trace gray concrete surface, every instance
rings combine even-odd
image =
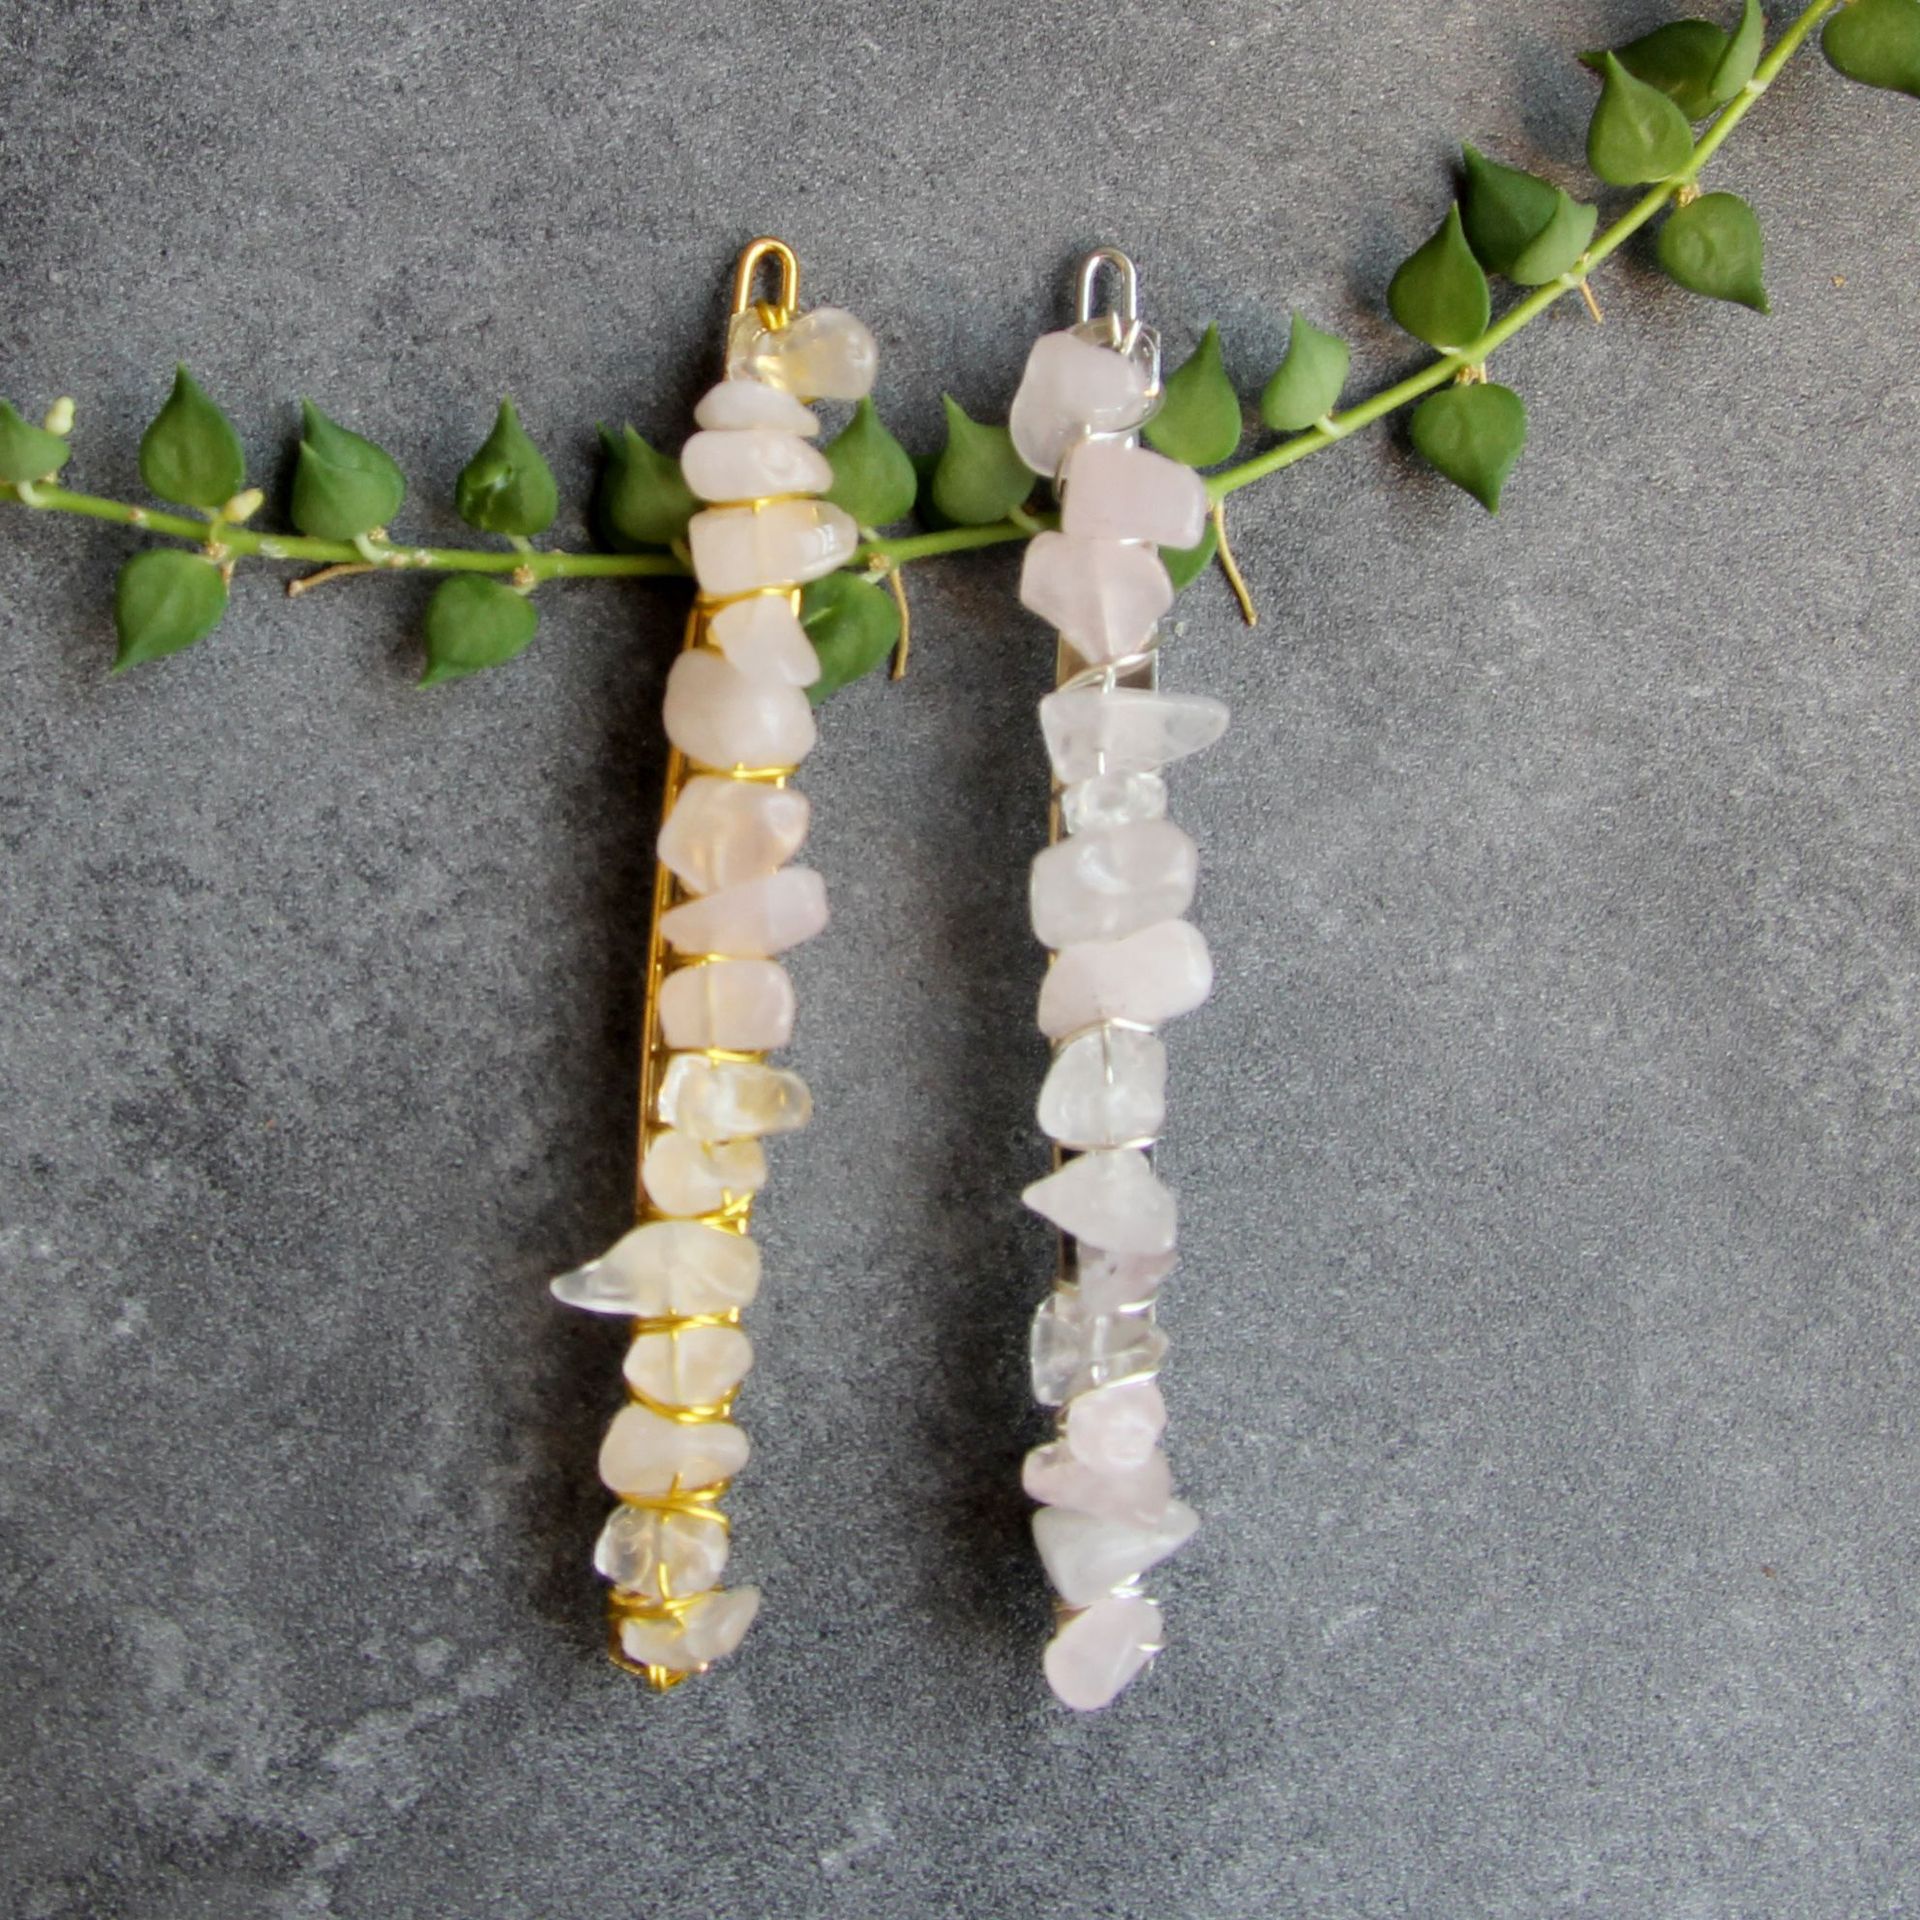
[[[1031,712],[1050,665],[1000,554],[917,571],[914,674],[836,701],[808,777],[837,921],[797,962],[818,1125],[778,1153],[736,1553],[768,1607],[740,1661],[663,1701],[605,1665],[587,1553],[619,1338],[551,1307],[543,1280],[620,1229],[628,1195],[636,981],[675,591],[581,586],[547,593],[543,639],[513,670],[430,697],[409,685],[422,584],[353,582],[291,604],[249,568],[227,629],[191,657],[108,682],[114,529],[0,512],[0,1594],[0,1910],[25,1920],[679,1920],[1611,1916],[1888,1916],[1920,1909],[1917,1090],[1920,1080],[1914,464],[1920,459],[1920,110],[1801,63],[1715,171],[1765,218],[1775,318],[1688,301],[1632,256],[1606,276],[1603,331],[1569,305],[1502,357],[1536,424],[1506,512],[1491,522],[1378,431],[1243,499],[1238,542],[1267,619],[1243,631],[1217,577],[1190,592],[1168,679],[1230,699],[1235,731],[1178,779],[1176,808],[1201,841],[1218,1000],[1177,1030],[1171,1142],[1188,1252],[1167,1310],[1175,1467],[1208,1524],[1161,1580],[1173,1643],[1153,1676],[1094,1722],[1052,1708],[1034,1666],[1047,1610],[1023,1541],[1024,1327],[1047,1257],[1014,1194],[1040,1161],[1023,871],[1045,811]],[[0,392],[81,402],[77,484],[129,489],[139,428],[184,354],[279,480],[301,390],[384,441],[415,476],[408,529],[451,539],[450,479],[507,387],[580,501],[600,417],[673,441],[714,362],[724,275],[757,230],[793,239],[813,298],[854,305],[881,336],[885,412],[924,446],[942,388],[996,411],[1085,244],[1128,245],[1175,352],[1215,318],[1248,385],[1268,371],[1293,302],[1352,336],[1365,385],[1414,363],[1378,310],[1388,271],[1439,215],[1458,136],[1574,178],[1589,84],[1566,55],[1662,17],[1642,1],[896,8],[852,0],[668,8],[608,0],[24,5],[0,5]]]

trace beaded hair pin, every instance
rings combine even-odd
[[[1033,1322],[1032,1367],[1035,1398],[1056,1412],[1056,1438],[1028,1453],[1022,1483],[1040,1507],[1032,1519],[1037,1549],[1058,1598],[1058,1623],[1043,1660],[1051,1689],[1069,1707],[1104,1707],[1149,1663],[1162,1644],[1160,1608],[1139,1589],[1139,1577],[1190,1538],[1198,1516],[1175,1495],[1160,1441],[1167,1414],[1155,1377],[1168,1344],[1155,1319],[1157,1291],[1175,1263],[1176,1203],[1153,1169],[1151,1150],[1164,1122],[1166,1053],[1156,1029],[1209,997],[1213,969],[1203,936],[1185,919],[1198,875],[1195,843],[1168,819],[1161,769],[1217,740],[1229,718],[1218,700],[1158,690],[1158,623],[1174,596],[1157,548],[1190,548],[1202,540],[1209,503],[1198,475],[1137,443],[1160,398],[1158,339],[1139,319],[1136,270],[1125,254],[1103,247],[1080,264],[1076,324],[1034,344],[1010,416],[1013,444],[1029,466],[1052,479],[1062,504],[1061,526],[1030,541],[1019,598],[1057,630],[1056,690],[1039,703],[1054,784],[1050,847],[1032,863],[1031,908],[1034,933],[1052,951],[1037,1018],[1054,1051],[1037,1114],[1054,1147],[1055,1170],[1022,1197],[1062,1233],[1056,1286]],[[1118,282],[1118,304],[1095,308],[1103,268]]]
[[[646,971],[636,1226],[603,1255],[551,1283],[562,1303],[631,1320],[633,1337],[622,1368],[629,1402],[614,1416],[599,1454],[600,1477],[620,1501],[598,1538],[593,1566],[608,1583],[612,1659],[664,1690],[735,1650],[761,1601],[756,1587],[720,1588],[730,1541],[721,1498],[750,1451],[731,1409],[754,1353],[739,1323],[761,1284],[761,1253],[748,1231],[753,1200],[768,1175],[761,1140],[805,1125],[812,1103],[802,1079],[765,1061],[790,1040],[796,1000],[778,954],[821,932],[828,918],[824,883],[816,871],[788,864],[808,832],[809,802],[790,782],[816,740],[808,694],[820,665],[799,619],[801,587],[851,559],[861,536],[849,515],[819,498],[833,481],[807,400],[858,400],[871,390],[877,353],[871,333],[852,315],[828,307],[798,315],[798,260],[781,241],[760,239],[738,261],[723,380],[700,400],[681,464],[688,489],[705,504],[687,528],[697,594],[663,700],[668,755]],[[755,299],[755,278],[769,261],[779,271],[776,300]]]

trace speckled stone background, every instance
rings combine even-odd
[[[1764,213],[1775,318],[1680,297],[1634,252],[1605,276],[1602,331],[1569,302],[1500,359],[1533,406],[1534,442],[1497,521],[1422,472],[1386,430],[1241,499],[1238,544],[1267,616],[1246,632],[1216,576],[1187,595],[1168,678],[1231,700],[1235,730],[1177,780],[1176,810],[1201,841],[1218,999],[1177,1029],[1168,1170],[1184,1200],[1186,1261],[1168,1300],[1175,1468],[1208,1525],[1162,1577],[1172,1644],[1154,1674],[1096,1721],[1054,1709],[1036,1672],[1047,1607],[1023,1540],[1024,1330],[1048,1254],[1014,1197],[1041,1162],[1022,873],[1045,817],[1032,710],[1051,663],[1001,553],[916,571],[916,668],[838,699],[807,775],[837,920],[796,962],[817,1125],[777,1153],[736,1559],[768,1604],[738,1662],[661,1700],[606,1665],[588,1553],[620,1338],[550,1305],[544,1279],[612,1238],[627,1213],[636,991],[675,590],[550,589],[539,646],[511,670],[429,696],[410,686],[423,583],[356,581],[291,604],[253,567],[217,640],[117,683],[105,677],[118,530],[0,509],[0,1595],[0,1910],[21,1920],[878,1920],[1861,1916],[1919,1911],[1920,1221],[1916,462],[1920,462],[1920,108],[1850,87],[1804,58],[1715,170]],[[395,450],[415,480],[408,530],[453,539],[449,482],[508,387],[579,502],[601,417],[674,441],[714,363],[725,276],[742,241],[773,228],[802,250],[810,296],[856,306],[882,339],[885,412],[925,446],[943,388],[993,414],[1088,243],[1128,245],[1175,355],[1213,318],[1249,388],[1275,361],[1291,303],[1356,340],[1356,392],[1415,363],[1379,312],[1390,267],[1436,220],[1459,135],[1574,179],[1590,85],[1568,54],[1659,20],[1643,0],[938,7],[610,0],[12,5],[0,6],[0,392],[81,402],[75,483],[121,492],[176,355],[224,398],[275,484],[303,389]]]

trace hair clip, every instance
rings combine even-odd
[[[633,1337],[622,1368],[629,1402],[616,1413],[599,1451],[600,1478],[620,1500],[598,1539],[593,1566],[608,1581],[612,1659],[665,1689],[735,1650],[759,1609],[756,1587],[721,1588],[730,1537],[721,1498],[748,1458],[748,1438],[730,1415],[754,1353],[740,1320],[760,1287],[761,1255],[747,1228],[767,1172],[762,1140],[805,1125],[811,1100],[800,1077],[765,1060],[790,1039],[796,1000],[778,956],[826,926],[826,893],[820,874],[789,863],[807,833],[810,807],[791,779],[816,741],[808,688],[821,669],[799,617],[801,587],[849,561],[861,537],[852,518],[820,497],[833,482],[809,399],[859,400],[872,386],[876,356],[872,335],[854,316],[829,307],[798,313],[798,260],[781,241],[758,239],[739,257],[722,380],[702,397],[680,462],[687,487],[702,504],[686,532],[698,591],[663,700],[668,756],[647,958],[640,1086],[638,1224],[603,1255],[551,1283],[562,1303],[631,1320]],[[769,262],[779,273],[775,299],[756,298],[756,280]]]
[[[1213,970],[1204,938],[1186,918],[1198,875],[1195,843],[1167,818],[1163,768],[1217,740],[1229,717],[1218,700],[1159,690],[1158,624],[1175,593],[1157,548],[1193,548],[1205,535],[1205,485],[1191,469],[1140,447],[1137,435],[1160,401],[1159,340],[1139,319],[1136,269],[1125,254],[1103,247],[1080,264],[1076,324],[1034,344],[1009,419],[1015,448],[1031,469],[1052,479],[1062,507],[1060,527],[1029,542],[1019,599],[1057,630],[1056,688],[1038,710],[1054,783],[1049,848],[1034,859],[1029,897],[1035,934],[1052,951],[1037,1016],[1054,1054],[1037,1102],[1039,1123],[1054,1145],[1054,1171],[1022,1196],[1061,1232],[1056,1286],[1034,1320],[1031,1355],[1035,1398],[1056,1412],[1056,1437],[1028,1453],[1023,1471],[1038,1552],[1058,1599],[1058,1623],[1043,1660],[1052,1691],[1074,1709],[1104,1707],[1147,1665],[1162,1644],[1160,1610],[1138,1581],[1191,1536],[1198,1518],[1175,1494],[1160,1441],[1167,1413],[1155,1379],[1168,1343],[1156,1322],[1156,1294],[1175,1263],[1176,1201],[1154,1171],[1151,1152],[1164,1120],[1166,1053],[1157,1029],[1209,997]],[[1114,300],[1095,304],[1103,269],[1117,285]]]

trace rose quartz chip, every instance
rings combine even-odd
[[[1022,563],[1019,597],[1023,605],[1050,624],[1089,664],[1102,664],[1143,651],[1152,640],[1156,623],[1172,604],[1175,593],[1163,563],[1152,547],[1073,537],[1064,533],[1044,532],[1030,540]]]
[[[1120,939],[1070,945],[1058,952],[1042,983],[1037,1020],[1044,1035],[1057,1039],[1104,1020],[1126,1020],[1153,1027],[1203,1005],[1211,991],[1214,971],[1203,935],[1186,921],[1167,920]]]
[[[1040,853],[1031,865],[1030,902],[1033,930],[1042,943],[1055,949],[1086,941],[1113,941],[1183,913],[1192,900],[1198,872],[1198,851],[1191,837],[1170,822],[1160,819],[1075,835]]]
[[[1205,531],[1208,508],[1205,484],[1191,468],[1155,453],[1114,440],[1088,441],[1069,454],[1064,471],[1062,530],[1068,537],[1099,541],[1145,541],[1182,550],[1198,545]]]
[[[603,1440],[599,1460],[600,1479],[612,1492],[631,1497],[656,1497],[682,1490],[704,1489],[730,1479],[746,1464],[750,1447],[744,1430],[726,1421],[685,1422],[666,1417],[638,1404],[628,1404],[616,1414]]]
[[[824,455],[794,433],[763,427],[737,430],[696,432],[686,443],[681,454],[682,471],[690,492],[706,502],[739,502],[776,494],[820,494],[832,486],[833,472]]]
[[[1169,1501],[1165,1514],[1153,1524],[1135,1525],[1056,1507],[1043,1507],[1032,1515],[1032,1531],[1046,1572],[1057,1593],[1070,1606],[1089,1606],[1178,1550],[1197,1528],[1198,1516],[1190,1506],[1177,1499]]]
[[[1107,1597],[1066,1620],[1049,1643],[1044,1656],[1044,1671],[1054,1694],[1065,1705],[1079,1711],[1095,1711],[1109,1704],[1149,1662],[1161,1646],[1161,1616],[1156,1604],[1141,1595]]]
[[[747,1586],[703,1594],[685,1610],[661,1617],[622,1613],[617,1624],[621,1654],[636,1665],[655,1665],[677,1672],[696,1672],[735,1651],[757,1614],[761,1598],[758,1588]]]
[[[745,676],[770,678],[801,687],[812,685],[821,675],[818,655],[784,593],[768,593],[732,603],[716,611],[709,620],[709,634],[722,655]]]
[[[1080,1242],[1113,1252],[1150,1255],[1170,1252],[1176,1243],[1177,1209],[1174,1197],[1154,1173],[1146,1155],[1135,1148],[1082,1154],[1024,1191],[1022,1202]]]
[[[670,741],[698,765],[718,769],[770,769],[796,766],[811,751],[817,736],[811,706],[801,689],[777,680],[746,676],[717,654],[699,648],[681,653],[669,671],[664,702],[664,727]]]
[[[1065,455],[1088,431],[1121,433],[1143,422],[1148,412],[1146,374],[1139,362],[1066,329],[1041,336],[1032,347],[1010,411],[1009,426],[1016,451],[1032,470],[1052,478]]]
[[[658,857],[692,893],[709,893],[770,874],[790,859],[805,839],[811,810],[806,796],[794,788],[708,775],[694,777],[684,785],[657,839]]]
[[[744,958],[706,961],[670,973],[659,988],[658,1009],[662,1036],[668,1048],[756,1053],[784,1047],[790,1039],[796,1006],[792,985],[782,966],[768,959]]]
[[[836,569],[855,552],[859,537],[855,522],[839,508],[821,500],[781,500],[759,507],[711,507],[693,516],[687,530],[697,583],[708,596],[723,597],[809,581]]]
[[[818,872],[806,867],[789,867],[762,878],[745,881],[674,908],[661,918],[661,932],[670,945],[680,952],[752,957],[770,957],[816,936],[828,922],[826,886]]]

